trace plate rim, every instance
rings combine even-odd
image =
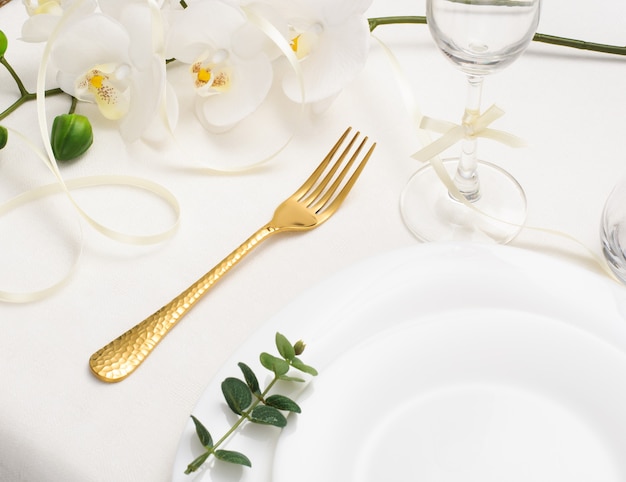
[[[287,335],[303,338],[310,347],[302,359],[320,370],[321,376],[334,347],[330,336],[322,334],[329,318],[346,315],[363,294],[376,293],[376,287],[400,275],[436,291],[438,283],[467,282],[457,271],[460,264],[465,267],[487,262],[492,264],[490,274],[495,282],[501,283],[523,278],[538,284],[550,295],[552,290],[560,296],[573,284],[591,296],[586,305],[596,303],[595,295],[601,295],[610,300],[614,300],[615,306],[593,306],[602,310],[599,322],[580,327],[621,351],[626,351],[626,323],[616,324],[616,320],[624,321],[626,310],[626,290],[607,277],[561,259],[519,247],[470,243],[451,242],[419,244],[380,253],[366,258],[338,271],[301,293],[262,324],[244,341],[218,370],[202,393],[191,413],[202,419],[202,413],[217,413],[215,407],[222,404],[220,385],[223,379],[236,373],[238,361],[247,363],[262,350],[272,346],[275,332],[279,331]],[[193,423],[190,418],[182,431],[172,467],[172,482],[190,480],[188,476],[180,476],[192,458],[189,438],[195,438]],[[273,455],[278,434],[258,447],[260,453],[253,456],[262,463],[244,472],[225,472],[237,475],[237,480],[271,481],[271,465],[262,460],[270,446]],[[197,479],[219,482],[234,479],[206,476],[211,472],[201,472]],[[309,308],[306,315],[294,318],[303,305]],[[326,299],[325,305],[310,305],[309,300]],[[478,279],[471,289],[475,290],[485,280]],[[581,307],[582,298],[575,297],[576,308]],[[325,352],[326,360],[319,354]]]

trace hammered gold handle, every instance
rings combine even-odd
[[[96,377],[105,382],[117,382],[122,380],[132,373],[146,358],[161,340],[210,288],[260,242],[277,231],[270,225],[266,225],[248,239],[211,270],[170,302],[153,314],[99,350],[90,357],[89,364],[92,371]]]
[[[273,234],[281,232],[299,232],[311,230],[322,224],[336,212],[354,185],[372,154],[376,145],[375,142],[364,155],[360,154],[367,141],[367,137],[357,144],[358,132],[349,140],[347,145],[342,151],[340,148],[352,128],[348,128],[303,184],[290,196],[278,205],[270,222],[259,230],[215,267],[168,304],[146,319],[92,355],[89,362],[92,371],[96,377],[105,382],[115,382],[123,380],[139,366],[163,338],[178,322],[189,309],[228,271],[261,241]]]

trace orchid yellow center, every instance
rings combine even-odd
[[[90,85],[90,89],[92,88],[96,90],[97,91],[101,89],[102,89],[105,78],[103,75],[99,75],[97,74],[92,76],[88,81]]]
[[[223,63],[218,63],[198,61],[191,65],[190,71],[197,93],[202,96],[206,96],[227,91],[231,88],[231,76],[230,69]]]
[[[297,35],[291,40],[290,45],[292,50],[297,54],[298,50],[298,45],[300,37],[300,35]]]
[[[113,120],[117,120],[125,116],[129,108],[129,95],[124,78],[127,73],[125,66],[120,66],[110,71],[109,68],[102,70],[105,67],[97,66],[90,70],[77,80],[76,86],[77,96],[84,94],[91,98],[95,101],[104,117]]]
[[[63,9],[58,1],[52,0],[37,0],[39,1],[25,3],[28,14],[31,16],[43,14],[50,14],[59,16],[63,14]]]
[[[211,71],[203,68],[200,68],[197,74],[197,76],[198,82],[203,83],[208,83],[210,80],[212,76],[211,75]]]
[[[315,47],[318,39],[318,35],[316,31],[312,30],[309,30],[304,32],[298,33],[293,36],[290,41],[290,45],[292,49],[296,55],[297,59],[302,60],[309,56]]]

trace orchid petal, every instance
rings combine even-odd
[[[360,17],[353,17],[342,24],[341,28],[327,30],[320,34],[317,43],[309,55],[300,64],[304,82],[307,102],[316,102],[339,92],[343,87],[354,79],[362,69],[366,62],[369,50],[369,31],[366,22]],[[287,96],[294,101],[301,101],[300,82],[294,72],[288,72],[283,80],[283,87]]]
[[[165,86],[164,64],[156,57],[154,57],[150,67],[136,72],[132,76],[130,88],[130,100],[131,104],[128,113],[123,119],[121,123],[120,128],[123,138],[127,141],[133,141],[138,139],[158,114],[158,109],[160,105],[159,99],[162,99]],[[160,79],[156,83],[155,79]]]
[[[267,32],[263,32],[259,27],[247,22],[233,35],[232,42],[232,47],[234,52],[240,57],[249,58],[259,54],[259,52],[264,52],[268,55],[270,59],[276,59],[282,54],[281,50],[268,36]],[[289,35],[289,30],[287,20],[274,9],[264,3],[254,2],[246,6],[246,9],[269,22],[286,40]]]
[[[163,32],[164,28],[158,11],[158,7],[154,1],[134,0],[109,0],[103,2],[101,8],[109,16],[119,21],[130,35],[129,55],[134,65],[140,68],[148,65],[152,54],[159,52],[163,53]]]
[[[87,15],[95,11],[96,5],[95,0],[80,0],[80,4],[73,10],[71,14],[66,13],[70,7],[72,7],[76,0],[47,1],[41,4],[37,1],[33,1],[22,0],[30,17],[25,22],[22,27],[22,40],[29,42],[42,42],[47,40],[59,23],[63,15],[66,15],[66,23]]]
[[[199,99],[197,114],[207,129],[232,126],[254,112],[266,97],[272,82],[273,74],[271,64],[265,56],[248,61],[237,63],[234,75],[237,81],[232,83],[232,89],[227,92]]]
[[[41,14],[28,18],[22,26],[21,39],[26,42],[42,42],[48,39],[60,20],[60,16],[49,14]]]
[[[187,45],[194,44],[201,44],[215,48],[230,48],[232,35],[234,31],[244,25],[246,20],[242,11],[219,0],[192,4],[189,8],[180,13],[176,17],[176,22],[171,26],[168,38],[167,57],[174,57],[187,63],[192,63],[196,56],[192,58],[186,53]]]
[[[51,66],[58,68],[57,79],[62,89],[82,100],[94,101],[105,118],[117,121],[123,138],[128,141],[137,140],[158,116],[158,110],[164,100],[165,84],[165,60],[156,50],[160,33],[156,32],[156,26],[160,26],[160,13],[152,8],[157,4],[148,0],[149,6],[145,2],[129,0],[126,4],[111,2],[105,9],[119,15],[118,19],[99,13],[84,17],[70,24],[60,32],[51,52]]]
[[[128,34],[120,24],[105,16],[98,13],[84,18],[72,24],[60,34],[53,46],[51,54],[51,63],[61,71],[80,75],[95,65],[113,62],[128,63],[128,51],[129,39]]]
[[[23,1],[27,11],[30,16],[35,16],[43,14],[49,14],[59,16],[63,14],[63,9],[59,2],[55,0],[50,0],[42,2],[37,0],[36,2],[30,1]]]

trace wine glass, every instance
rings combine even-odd
[[[526,199],[523,189],[511,175],[496,165],[477,159],[477,139],[465,137],[462,141],[461,157],[441,161],[457,189],[456,197],[441,180],[431,162],[425,165],[411,177],[401,196],[401,211],[405,223],[415,236],[423,241],[458,240],[486,241],[506,244],[519,232],[526,218]],[[519,57],[532,40],[539,20],[540,0],[427,0],[426,8],[429,30],[437,46],[453,64],[466,74],[468,89],[463,124],[469,124],[480,115],[480,102],[484,76],[502,69]],[[465,198],[459,200],[459,193]]]

